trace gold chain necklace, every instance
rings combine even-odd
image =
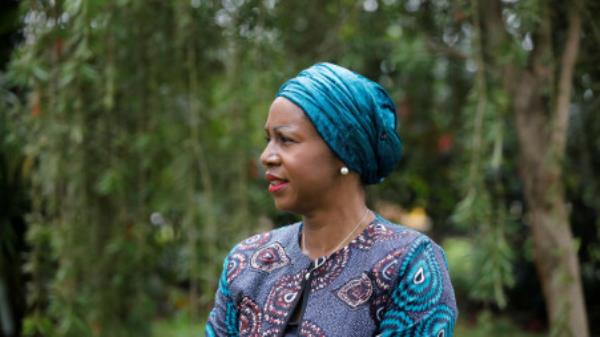
[[[307,280],[310,276],[310,273],[314,270],[322,265],[328,260],[331,255],[340,249],[343,245],[355,232],[360,226],[369,213],[371,211],[367,208],[364,214],[359,221],[348,235],[339,243],[337,247],[328,254],[322,256],[318,258],[314,261],[314,265],[311,269],[306,275]],[[301,240],[301,248],[304,249],[305,245],[305,235],[302,235]]]

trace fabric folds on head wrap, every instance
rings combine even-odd
[[[329,63],[318,63],[302,71],[296,76],[283,84],[276,95],[278,97],[285,97],[300,107],[311,121],[319,134],[340,160],[352,170],[360,174],[362,182],[366,184],[374,184],[379,182],[391,172],[401,158],[402,150],[402,143],[396,131],[396,116],[394,103],[384,89],[378,84],[360,75],[340,66]]]

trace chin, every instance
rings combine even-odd
[[[277,209],[281,211],[291,212],[290,206],[284,203],[275,201],[275,205],[276,209]]]
[[[285,200],[281,200],[275,199],[274,202],[276,208],[281,211],[297,214],[299,214],[298,209],[293,203],[287,202]]]

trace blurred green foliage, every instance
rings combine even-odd
[[[172,319],[157,321],[152,328],[152,336],[157,337],[197,337],[204,336],[204,323],[200,323],[196,320],[191,319],[189,315],[178,313],[177,312]]]
[[[383,84],[397,103],[400,133],[405,144],[405,157],[396,173],[368,192],[371,205],[383,199],[406,208],[423,207],[434,223],[431,235],[444,244],[463,317],[471,317],[471,308],[504,306],[515,312],[532,305],[516,296],[521,291],[540,301],[541,295],[531,271],[522,192],[516,165],[518,152],[508,96],[497,83],[483,81],[487,72],[480,65],[486,51],[478,43],[472,6],[479,2],[368,0],[362,1],[192,0],[158,1],[126,0],[88,1],[64,0],[48,1],[26,0],[19,15],[24,41],[13,54],[9,70],[0,77],[0,137],[3,178],[0,188],[12,215],[2,211],[0,246],[27,253],[23,268],[29,278],[27,317],[22,328],[24,336],[193,336],[210,306],[224,255],[240,238],[296,219],[276,212],[266,192],[258,157],[263,145],[263,123],[272,97],[283,81],[316,61],[333,61],[353,69]],[[600,75],[595,64],[600,31],[589,17],[582,47],[582,61],[576,75],[569,151],[567,191],[573,204],[574,231],[582,238],[584,282],[598,285],[600,184],[595,174],[600,168],[599,119],[596,115]],[[526,60],[528,31],[539,15],[536,1],[506,1],[502,3],[507,28],[517,43],[493,51],[511,61]],[[485,314],[477,326],[459,325],[456,336],[519,336],[516,327]],[[15,217],[27,220],[27,249],[15,247],[9,233]]]
[[[507,317],[499,317],[490,313],[489,311],[482,311],[477,317],[474,322],[470,322],[465,319],[459,317],[454,334],[461,337],[487,337],[491,336],[500,337],[543,337],[543,333],[528,332],[517,326]],[[153,322],[152,332],[152,336],[159,337],[196,337],[203,336],[203,323],[199,324],[198,321],[192,320],[187,313],[178,313],[170,319]]]
[[[456,328],[455,333],[456,336],[467,337],[486,337],[490,336],[505,337],[540,337],[545,336],[545,334],[532,332],[528,332],[514,325],[508,318],[494,315],[488,311],[482,311],[478,316],[476,322],[469,323],[464,321],[460,321]]]

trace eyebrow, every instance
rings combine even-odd
[[[289,125],[279,125],[272,128],[273,131],[277,131],[284,128],[290,128],[293,126]],[[267,126],[264,127],[265,132],[268,132],[269,130]]]

